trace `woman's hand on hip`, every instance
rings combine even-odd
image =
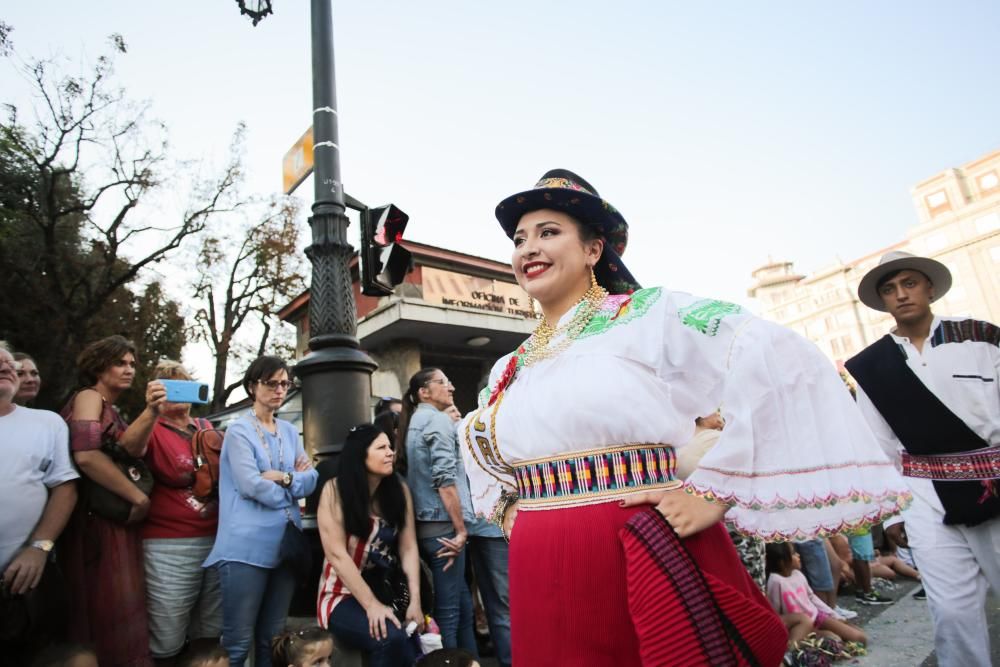
[[[376,599],[366,611],[367,615],[370,635],[373,639],[380,640],[388,638],[387,620],[394,624],[398,629],[401,629],[401,625],[392,609]]]
[[[657,509],[667,520],[681,539],[689,537],[721,521],[729,508],[726,504],[719,502],[710,502],[697,495],[691,494],[681,488],[663,491],[651,491],[630,495],[621,501],[621,506],[626,507],[647,504],[655,504]]]

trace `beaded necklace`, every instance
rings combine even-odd
[[[269,462],[273,469],[282,469],[283,463],[283,444],[280,427],[275,423],[275,436],[277,437],[278,451],[278,459],[276,465],[269,446],[263,431],[261,422],[251,407],[250,412],[253,418],[255,428],[263,448],[267,454]]]
[[[512,383],[520,369],[559,355],[577,339],[597,313],[608,294],[606,290],[595,282],[582,297],[572,318],[563,325],[554,328],[544,317],[528,340],[511,357],[501,377],[491,393],[488,404],[492,405],[506,388]]]

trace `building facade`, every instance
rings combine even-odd
[[[412,252],[413,265],[404,282],[389,296],[376,298],[361,294],[356,255],[351,264],[358,321],[357,335],[362,348],[380,365],[372,377],[372,403],[383,397],[400,397],[408,385],[409,378],[422,367],[439,367],[455,386],[455,403],[464,414],[476,406],[478,392],[487,382],[489,372],[496,360],[514,349],[530,335],[537,323],[531,300],[517,285],[510,265],[411,241],[403,241],[402,245]],[[297,359],[308,353],[309,328],[308,309],[309,293],[305,292],[280,311],[278,316],[296,327]],[[282,413],[296,410],[295,404],[283,407]]]
[[[948,169],[914,186],[911,192],[919,221],[899,243],[880,249],[851,262],[841,262],[809,275],[796,274],[792,261],[770,261],[753,272],[754,283],[747,293],[761,304],[761,316],[794,329],[816,343],[840,369],[844,361],[888,332],[893,324],[891,316],[868,308],[857,299],[857,287],[864,274],[875,266],[884,252],[899,250],[933,258],[946,264],[954,277],[951,291],[934,304],[934,312],[941,315],[970,316],[995,322],[1000,321],[1000,150],[959,167]]]

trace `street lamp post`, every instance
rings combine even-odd
[[[344,191],[341,180],[333,47],[332,0],[311,0],[314,154],[314,201],[310,219],[312,242],[305,251],[312,265],[308,322],[310,334],[309,352],[294,368],[302,383],[304,436],[306,447],[321,459],[338,456],[348,431],[356,424],[370,420],[371,375],[378,366],[360,347],[356,334],[356,307],[350,270],[354,249],[347,240],[348,219],[345,214]]]

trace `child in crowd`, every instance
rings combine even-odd
[[[461,649],[453,648],[443,648],[435,651],[428,654],[417,661],[417,667],[480,667],[480,663],[469,653]]]
[[[79,644],[57,644],[48,647],[39,652],[31,663],[31,667],[98,667],[97,657],[95,652],[89,647]]]
[[[801,570],[801,563],[798,555],[789,543],[773,543],[766,545],[767,596],[772,605],[779,614],[789,614],[802,613],[807,615],[820,634],[845,641],[867,643],[867,637],[861,629],[846,622],[814,594]]]
[[[308,627],[297,631],[288,631],[274,638],[272,642],[272,667],[330,667],[334,646],[331,634],[325,629],[318,627]]]
[[[893,549],[889,549],[883,548],[880,555],[877,558],[877,563],[872,563],[872,571],[873,575],[887,579],[894,579],[897,575],[917,580],[921,579],[919,571],[910,565],[902,558],[895,553]]]
[[[204,638],[192,640],[185,650],[178,656],[177,667],[228,667],[229,663],[228,654],[217,640]]]

